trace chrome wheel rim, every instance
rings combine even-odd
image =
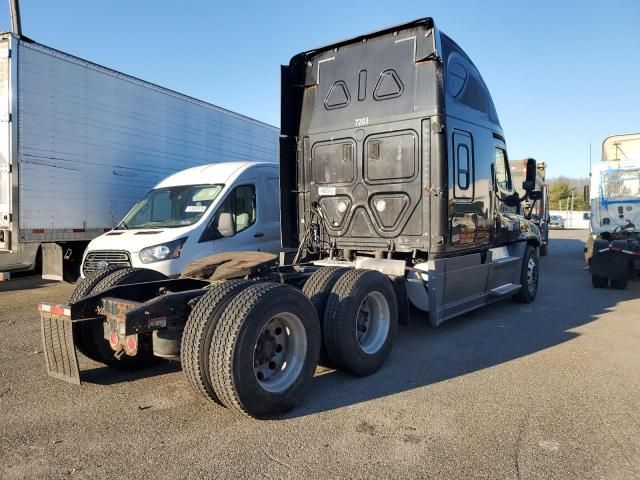
[[[373,354],[380,350],[386,341],[390,327],[390,309],[386,298],[381,292],[373,291],[366,296],[360,305],[358,309],[356,321],[356,333],[358,342],[363,351],[368,354]]]
[[[291,386],[299,376],[303,366],[307,350],[307,338],[305,329],[299,317],[291,313],[280,313],[270,319],[262,329],[259,335],[254,348],[253,363],[255,378],[262,388],[273,393],[282,392]]]
[[[537,263],[533,257],[530,257],[527,264],[527,285],[530,295],[536,292],[538,281],[538,270]]]

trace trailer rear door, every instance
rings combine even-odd
[[[10,91],[10,46],[9,39],[5,38],[0,41],[0,251],[8,251],[11,247],[10,235],[11,225],[11,148],[12,144],[11,140],[10,115],[11,110]]]

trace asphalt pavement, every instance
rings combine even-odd
[[[552,231],[549,256],[541,258],[540,288],[536,302],[525,306],[507,300],[450,321],[435,329],[416,313],[408,327],[401,326],[395,348],[382,370],[364,379],[333,371],[317,375],[307,400],[283,420],[256,421],[204,402],[188,385],[176,361],[138,374],[121,374],[82,358],[84,385],[76,386],[49,378],[45,372],[36,305],[39,301],[66,302],[74,286],[27,277],[0,283],[0,479],[35,478],[291,478],[578,479],[640,479],[640,280],[631,281],[627,290],[593,289],[581,255],[586,230]]]

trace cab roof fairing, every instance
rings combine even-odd
[[[420,27],[434,31],[435,51],[428,59],[440,61],[443,69],[444,87],[444,102],[440,101],[440,113],[467,120],[488,128],[503,137],[503,131],[490,92],[479,71],[465,51],[450,37],[436,28],[433,18],[426,17],[414,21],[340,41],[326,46],[305,51],[293,56],[288,65],[282,67],[283,81],[286,75],[290,85],[298,87],[300,98],[305,87],[313,86],[306,83],[314,77],[307,75],[306,69],[317,55],[349,45],[365,42],[370,39],[405,30]],[[299,121],[299,114],[293,119],[290,110],[284,107],[297,102],[288,102],[283,96],[283,107],[281,111],[281,135],[298,135]],[[290,91],[284,92],[285,83],[284,80],[282,95],[292,95]]]

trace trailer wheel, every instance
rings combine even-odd
[[[323,337],[328,356],[334,366],[362,376],[372,374],[382,366],[391,351],[397,330],[398,314],[397,300],[394,288],[388,278],[380,272],[369,270],[351,270],[343,275],[334,286],[326,306],[323,327]]]
[[[612,279],[611,282],[611,287],[614,289],[618,289],[623,290],[627,288],[628,281],[627,277],[622,279],[615,279],[617,280]]]
[[[265,282],[253,285],[243,290],[229,303],[220,317],[213,334],[209,362],[210,376],[215,392],[224,405],[245,415],[258,418],[269,417],[287,412],[301,401],[309,387],[317,364],[320,345],[320,329],[317,314],[311,302],[297,289],[291,286]]]
[[[595,288],[607,288],[608,286],[608,278],[595,275],[592,275],[592,286]]]
[[[200,298],[191,312],[186,323],[181,342],[181,358],[182,368],[190,384],[196,392],[217,404],[222,404],[213,388],[209,374],[209,351],[214,330],[224,309],[228,304],[239,292],[255,283],[248,280],[232,280],[221,282],[211,287],[207,293]]]
[[[523,260],[520,278],[521,289],[512,297],[516,302],[523,303],[531,303],[536,297],[538,288],[539,272],[539,261],[534,247],[528,244],[523,255]]]
[[[151,335],[140,336],[138,344],[138,353],[134,356],[122,355],[120,359],[116,358],[108,342],[104,337],[103,322],[81,322],[80,327],[80,336],[85,349],[92,354],[90,358],[114,368],[131,371],[147,368],[161,362],[162,359],[153,355]],[[95,294],[114,286],[161,280],[168,278],[161,273],[153,270],[138,268],[117,268],[97,282],[89,294]]]
[[[322,327],[326,305],[330,294],[333,287],[340,277],[350,269],[343,267],[325,267],[317,270],[311,274],[304,285],[302,291],[310,300],[317,312]],[[323,341],[320,352],[320,358],[319,362],[322,364],[330,364]]]

